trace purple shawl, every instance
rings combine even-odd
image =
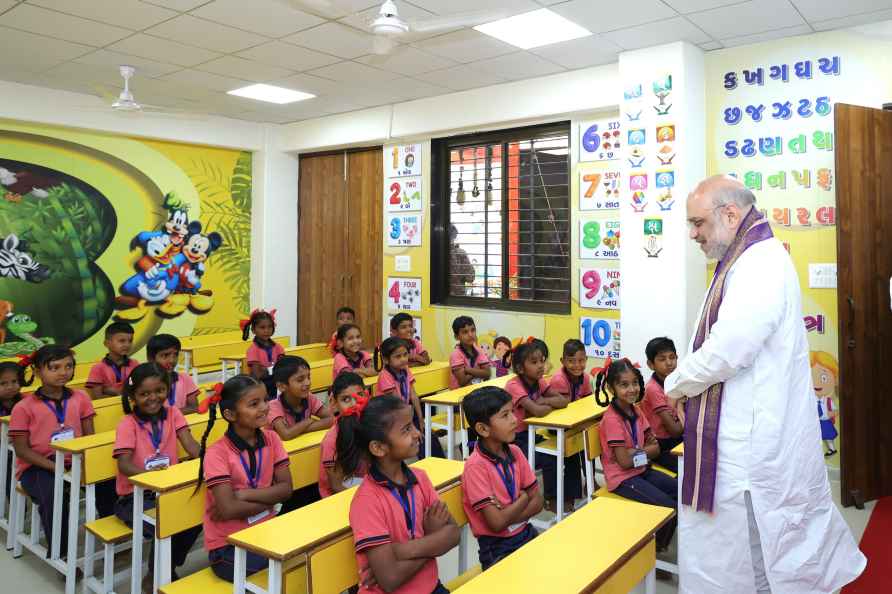
[[[684,472],[682,490],[682,504],[693,506],[696,511],[713,512],[717,461],[717,441],[724,384],[718,383],[711,386],[702,394],[689,398],[685,406],[686,419],[684,430]],[[731,245],[717,267],[698,326],[692,349],[697,351],[708,338],[712,327],[717,320],[722,302],[727,274],[742,254],[750,247],[773,236],[769,223],[754,206],[744,218]]]

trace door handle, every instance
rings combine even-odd
[[[852,296],[847,296],[847,300],[849,307],[849,317],[850,331],[854,326],[855,308],[855,304],[854,300]],[[847,342],[847,348],[851,350],[856,347],[856,343],[854,338],[850,336]]]

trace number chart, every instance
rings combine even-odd
[[[415,214],[396,214],[388,215],[386,224],[387,242],[387,246],[406,247],[416,247],[421,246],[421,238],[423,226],[421,213]]]
[[[579,193],[580,199],[579,210],[584,211],[615,209],[620,208],[620,197],[621,175],[619,170],[608,170],[604,171],[580,172],[580,178]]]
[[[384,177],[387,178],[413,176],[420,176],[422,172],[421,164],[422,164],[421,144],[413,144],[411,145],[393,145],[384,147]]]
[[[580,259],[620,259],[620,222],[618,218],[600,218],[602,219],[580,220]]]
[[[607,309],[616,310],[620,309],[620,269],[596,268],[581,267],[580,272],[579,305],[584,308],[597,309]]]
[[[622,140],[621,122],[617,119],[607,119],[603,120],[584,122],[580,124],[580,153],[579,162],[619,160],[621,154]]]
[[[387,212],[414,211],[422,211],[422,178],[419,176],[406,178],[386,179],[384,183],[384,200]]]
[[[608,357],[619,358],[621,349],[620,340],[620,319],[603,319],[587,317],[581,317],[580,322],[580,339],[585,346],[587,357],[604,359]]]
[[[388,310],[421,312],[421,304],[422,278],[415,278],[389,277],[387,283],[388,290],[387,297]]]

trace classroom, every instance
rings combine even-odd
[[[892,594],[892,458],[882,419],[892,418],[889,339],[892,331],[892,96],[892,0],[29,0],[0,0],[0,540],[0,578],[9,592],[213,594],[543,593],[742,594]]]

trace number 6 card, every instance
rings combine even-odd
[[[622,142],[621,120],[613,119],[582,122],[579,130],[580,162],[618,160],[621,154]]]

